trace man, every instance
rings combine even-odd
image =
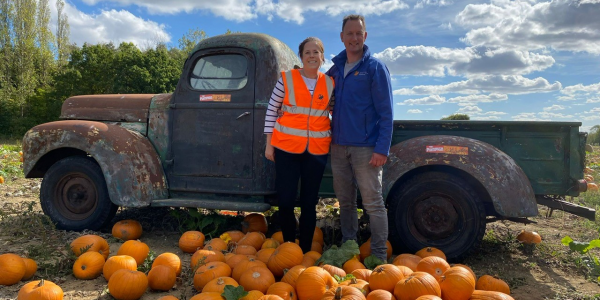
[[[386,243],[388,235],[388,223],[387,214],[382,194],[382,166],[386,163],[391,141],[393,123],[392,92],[389,71],[382,62],[371,56],[369,49],[364,43],[367,37],[366,25],[363,15],[349,15],[344,18],[340,37],[346,49],[333,58],[334,66],[326,73],[335,79],[335,106],[333,110],[332,127],[331,163],[333,174],[334,189],[340,204],[343,241],[356,240],[358,229],[357,202],[357,185],[360,190],[363,206],[370,217],[371,233],[371,254],[386,262]]]

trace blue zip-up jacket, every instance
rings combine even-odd
[[[332,144],[351,146],[374,147],[374,152],[388,156],[390,147],[393,127],[393,98],[389,72],[386,66],[379,60],[371,56],[368,46],[364,45],[363,56],[360,62],[344,77],[344,69],[347,58],[346,49],[332,59],[334,64],[326,74],[334,78],[335,82],[335,104],[332,119]]]

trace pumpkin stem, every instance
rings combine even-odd
[[[357,280],[355,277],[351,279],[351,284],[357,284]]]
[[[217,281],[218,286],[219,285],[223,285],[225,283],[223,278],[221,277],[219,277]]]
[[[341,287],[337,287],[335,294],[335,295],[334,299],[339,300],[343,299],[342,298],[342,289]]]
[[[254,272],[252,275],[253,279],[254,277],[255,279],[260,277],[262,275],[258,272]]]
[[[384,267],[382,266],[377,267],[374,271],[380,273],[384,271]]]
[[[40,287],[44,286],[45,282],[46,281],[42,278],[39,283],[38,286],[39,287]]]

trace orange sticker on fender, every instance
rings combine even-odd
[[[231,95],[229,94],[210,94],[208,95],[200,95],[199,97],[199,101],[202,102],[230,102],[231,100]]]
[[[464,155],[468,155],[468,147],[453,146],[439,145],[432,145],[430,146],[426,146],[426,152],[429,153],[438,153],[453,154]]]

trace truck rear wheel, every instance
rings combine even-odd
[[[448,260],[459,260],[463,258],[476,248],[481,242],[485,233],[486,217],[484,208],[473,188],[462,178],[443,172],[432,171],[419,174],[404,183],[390,195],[388,212],[390,231],[390,240],[394,249],[401,249],[406,252],[413,253],[425,247],[435,247],[441,249],[446,255]]]
[[[81,156],[71,156],[63,159],[53,164],[43,178],[40,196],[42,209],[56,225],[60,229],[79,231],[85,229],[98,230],[108,224],[114,216],[118,207],[110,201],[106,184],[103,174],[100,168],[92,159]]]

